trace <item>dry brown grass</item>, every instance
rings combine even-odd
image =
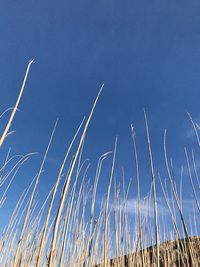
[[[117,154],[117,138],[113,151],[104,153],[99,159],[97,166],[92,189],[86,178],[89,165],[87,161],[82,161],[82,153],[88,127],[103,87],[95,100],[88,118],[81,123],[68,147],[61,163],[55,184],[43,203],[38,203],[37,196],[37,189],[56,128],[56,122],[50,137],[42,162],[36,175],[28,188],[23,191],[0,240],[0,267],[11,267],[48,266],[53,267],[62,266],[118,266],[200,266],[200,238],[190,236],[191,231],[198,233],[200,207],[198,198],[200,189],[198,171],[194,152],[189,156],[187,148],[185,152],[190,184],[197,211],[194,215],[192,224],[195,229],[190,228],[184,216],[184,208],[182,192],[182,177],[179,192],[175,181],[172,167],[169,162],[166,141],[166,130],[164,136],[164,149],[165,163],[168,175],[169,187],[160,175],[156,176],[154,169],[153,156],[150,139],[150,135],[146,112],[144,112],[151,173],[151,186],[149,194],[145,202],[141,206],[139,162],[134,130],[131,126],[136,173],[137,201],[134,221],[127,210],[127,206],[131,184],[126,189],[117,185],[115,178],[115,161]],[[32,154],[15,156],[19,160],[9,169],[10,164],[13,160],[9,152],[0,170],[0,187],[7,185],[0,199],[0,207],[4,204],[7,192],[20,167],[25,163]],[[108,180],[106,197],[101,204],[97,217],[95,212],[97,188],[104,162],[112,153],[112,161],[110,175]],[[29,61],[22,87],[5,129],[0,139],[0,148],[8,134],[22,95],[31,65],[33,61]],[[157,185],[159,181],[171,220],[171,224],[164,220],[159,219],[157,201]],[[191,115],[189,115],[199,147],[199,127],[193,120]],[[115,181],[114,190],[113,204],[110,203],[113,180]],[[77,142],[79,142],[72,157],[71,152]],[[153,227],[151,217],[151,204],[153,208]],[[60,193],[59,188],[62,178],[64,182]],[[145,204],[147,213],[142,213]],[[68,170],[63,177],[64,169]],[[59,198],[58,205],[55,198]],[[82,181],[80,187],[78,181]],[[153,205],[151,201],[153,193]]]

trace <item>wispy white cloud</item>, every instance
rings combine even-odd
[[[151,218],[155,217],[154,216],[154,204],[152,199],[149,203],[148,203],[147,199],[142,199],[140,202],[140,212],[142,216],[148,216]],[[183,211],[184,214],[195,213],[193,212],[197,213],[196,204],[194,199],[183,199],[182,203]],[[170,216],[170,213],[165,200],[164,198],[158,198],[157,201],[157,206],[158,216]],[[132,199],[128,199],[126,203],[126,210],[129,215],[137,215],[138,203],[137,198],[130,198]],[[123,204],[118,207],[120,210],[120,208],[123,209],[124,208]],[[170,205],[172,208],[172,202],[173,201],[169,200]],[[176,208],[176,204],[174,204],[175,206]]]
[[[154,206],[153,201],[148,202],[147,198],[145,198],[140,200],[140,211],[141,215],[152,217],[154,216]],[[128,199],[127,202],[126,206],[127,208],[127,212],[130,214],[136,215],[137,214],[138,204],[138,200],[135,198],[131,198],[133,199]],[[157,201],[157,206],[159,215],[160,214],[166,215],[168,214],[168,210],[164,201],[164,199],[160,198]]]

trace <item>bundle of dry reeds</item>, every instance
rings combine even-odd
[[[95,100],[88,118],[82,121],[68,147],[61,163],[55,184],[37,212],[37,188],[56,128],[57,121],[52,132],[38,172],[27,189],[23,191],[19,200],[2,235],[0,242],[0,267],[10,267],[47,266],[51,267],[64,266],[146,266],[200,266],[200,239],[196,237],[191,237],[191,233],[198,235],[199,214],[200,210],[199,198],[200,184],[194,151],[192,151],[190,159],[187,149],[185,152],[191,189],[197,211],[192,219],[196,229],[190,229],[184,217],[184,204],[182,194],[182,178],[179,191],[174,177],[173,170],[168,158],[166,139],[166,130],[164,136],[164,154],[170,189],[159,174],[155,176],[154,165],[147,115],[144,111],[151,176],[151,186],[149,194],[145,201],[141,200],[140,191],[140,177],[138,155],[134,130],[131,125],[131,130],[136,171],[137,191],[134,219],[130,217],[127,207],[130,186],[126,189],[117,185],[114,176],[115,162],[117,151],[117,138],[112,152],[107,152],[100,156],[96,169],[92,191],[90,184],[86,179],[87,172],[89,165],[86,161],[82,161],[82,152],[88,127],[103,86]],[[8,189],[21,166],[25,163],[32,154],[22,155],[17,155],[12,158],[9,152],[0,170],[0,187],[7,185],[0,199],[0,205],[3,206]],[[105,200],[102,202],[98,217],[95,214],[97,188],[104,162],[112,154],[112,162]],[[0,139],[0,148],[8,135],[22,95],[30,68],[33,61],[30,61],[28,65],[23,83],[16,103],[12,111],[10,118]],[[170,216],[171,224],[164,220],[159,219],[157,192],[157,183],[160,183],[168,211]],[[198,146],[200,146],[199,135],[199,127],[188,114],[196,135]],[[111,205],[111,189],[114,183],[114,197]],[[60,193],[59,186],[64,178],[63,188]],[[10,163],[17,158],[17,162],[10,168]],[[146,213],[142,212],[141,205],[146,207]],[[72,158],[70,152],[77,145]],[[150,212],[153,207],[153,221]],[[63,178],[64,170],[67,168],[67,172]],[[59,197],[59,204],[54,200]],[[80,187],[78,181],[82,181]]]

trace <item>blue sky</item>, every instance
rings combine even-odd
[[[182,1],[112,0],[68,0],[49,1],[2,0],[0,6],[0,77],[1,93],[0,104],[1,112],[14,104],[22,82],[28,60],[32,57],[37,62],[32,66],[20,108],[12,127],[16,132],[4,145],[2,154],[12,145],[12,153],[40,152],[21,171],[10,190],[13,194],[12,198],[18,197],[24,186],[29,184],[42,157],[55,121],[59,116],[59,124],[46,166],[48,175],[41,179],[41,189],[43,193],[52,185],[58,168],[68,144],[84,115],[88,114],[101,85],[105,85],[90,126],[87,136],[84,154],[95,165],[100,154],[113,149],[116,134],[119,139],[117,158],[117,167],[118,179],[121,180],[121,166],[125,167],[126,184],[132,176],[134,182],[133,152],[130,131],[130,123],[136,127],[137,143],[142,173],[141,183],[143,197],[147,193],[151,178],[149,168],[143,111],[144,107],[148,115],[156,166],[156,170],[165,173],[163,158],[163,132],[166,127],[168,131],[168,147],[170,156],[174,157],[178,171],[181,163],[185,164],[183,147],[197,147],[190,129],[190,124],[185,111],[191,112],[195,120],[200,121],[199,105],[200,69],[200,2],[195,0]],[[105,184],[109,183],[105,175],[100,181],[99,197],[105,193]],[[191,196],[188,179],[186,179],[185,194],[186,199]],[[14,201],[8,199],[7,207],[12,207]]]

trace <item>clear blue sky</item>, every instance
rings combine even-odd
[[[0,6],[0,104],[1,112],[14,104],[23,79],[27,63],[30,58],[35,59],[36,64],[32,65],[25,92],[12,128],[17,131],[4,145],[3,152],[11,145],[14,153],[26,153],[32,151],[40,152],[20,173],[9,191],[18,197],[24,186],[28,185],[33,175],[37,170],[37,164],[42,156],[55,120],[58,116],[60,120],[46,168],[52,170],[51,175],[42,177],[41,186],[43,193],[55,179],[55,175],[67,145],[84,115],[88,114],[94,99],[103,83],[105,84],[104,89],[94,115],[88,132],[84,156],[90,158],[94,165],[102,153],[113,149],[115,136],[119,136],[119,142],[117,160],[117,170],[120,177],[120,168],[124,165],[127,183],[134,174],[134,167],[132,161],[132,144],[130,134],[130,124],[135,125],[137,136],[137,142],[143,177],[141,181],[142,185],[142,195],[146,194],[149,187],[150,176],[144,125],[143,108],[147,110],[157,171],[165,173],[163,161],[163,129],[168,128],[168,142],[169,154],[175,158],[175,162],[178,169],[184,156],[183,146],[195,147],[189,121],[186,115],[186,111],[190,111],[196,121],[200,119],[199,105],[200,71],[200,2],[196,0],[171,1],[123,0],[60,0],[56,1],[48,0],[39,1],[33,0],[2,0]],[[104,186],[109,181],[105,177],[100,180],[99,196],[106,191]],[[184,190],[186,198],[190,197],[189,181],[186,177]],[[13,203],[8,201],[7,207],[11,207]]]

